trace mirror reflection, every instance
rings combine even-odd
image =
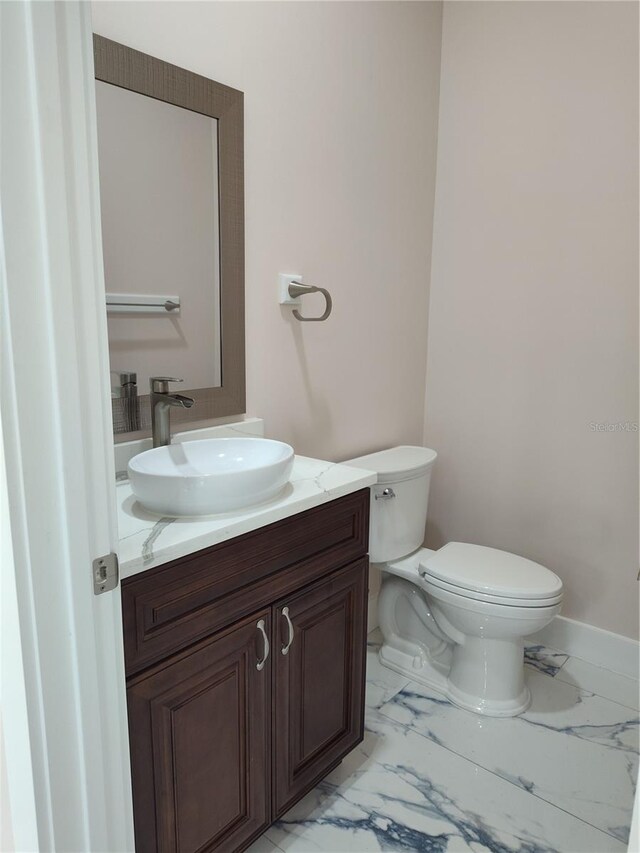
[[[101,208],[110,359],[113,398],[149,394],[149,376],[181,376],[187,389],[221,386],[221,347],[218,172],[218,121],[214,118],[98,80],[96,84]],[[132,388],[131,374],[136,374],[137,388]],[[123,424],[129,430],[139,427],[138,423]]]
[[[244,332],[244,241],[243,92],[94,33],[98,144],[107,312],[111,369],[114,441],[118,442],[150,436],[152,423],[149,377],[175,377],[183,380],[179,386],[169,384],[171,394],[180,393],[194,400],[191,406],[172,409],[171,419],[177,429],[194,429],[209,421],[246,412]]]

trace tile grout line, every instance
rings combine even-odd
[[[620,701],[595,690],[587,690],[579,685],[574,681],[568,681],[561,678],[560,681],[565,684],[575,687],[581,694],[585,695],[596,696],[604,700],[629,710],[640,716],[640,709]],[[619,673],[615,673],[615,675],[638,684],[635,679],[632,679]]]
[[[598,693],[594,691],[588,691],[578,686],[572,681],[566,681],[559,679],[561,683],[574,687],[583,695],[590,696],[595,696],[603,700],[611,703],[632,712],[635,716],[640,718],[640,710],[634,706],[628,705],[623,702],[613,699],[601,693]]]
[[[575,688],[582,696],[595,696],[601,699],[614,704],[631,711],[640,717],[640,710],[634,706],[627,704],[597,691],[583,687],[572,680],[566,680],[559,677],[560,682]],[[525,660],[525,666],[541,674],[553,679],[557,678],[566,664],[571,659],[584,660],[575,656],[566,655],[566,660],[560,665],[555,673],[551,674],[539,668],[532,663]],[[620,673],[613,673],[615,676],[626,679],[639,685],[636,679],[633,679]],[[592,666],[597,666],[587,661],[583,661]],[[601,666],[596,668],[604,669]],[[563,651],[559,653],[565,654]]]

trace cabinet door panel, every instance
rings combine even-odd
[[[274,651],[274,747],[275,813],[279,816],[297,799],[310,788],[363,738],[364,676],[366,648],[366,602],[368,562],[366,557],[339,571],[290,600],[283,601],[275,610],[277,647]],[[286,655],[282,653],[289,640],[289,627],[283,608],[287,608],[293,629],[293,639]]]
[[[128,690],[129,720],[131,734],[136,850],[163,853],[202,853],[213,850],[236,851],[270,823],[269,787],[270,660],[260,672],[255,665],[264,653],[262,637],[256,623],[262,618],[269,635],[270,617],[268,611],[251,617],[231,630],[199,645],[190,653],[174,657],[151,672],[132,681]]]

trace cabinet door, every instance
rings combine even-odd
[[[190,853],[210,851],[236,851],[270,824],[270,703],[271,659],[265,654],[270,633],[270,611],[265,611],[177,656],[130,682],[128,696],[136,844],[136,853]],[[267,657],[266,663],[260,669],[256,666]]]
[[[277,817],[315,784],[363,738],[365,660],[366,656],[366,605],[368,560],[364,558],[335,573],[296,596],[281,602],[274,610],[276,647],[273,651],[274,683],[274,808]]]

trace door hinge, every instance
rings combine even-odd
[[[95,559],[92,565],[92,570],[94,590],[94,594],[98,595],[116,588],[119,579],[118,564],[118,556],[113,552],[109,554]]]

